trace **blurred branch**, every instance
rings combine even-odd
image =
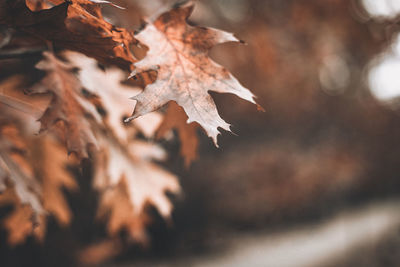
[[[0,60],[3,59],[22,58],[29,56],[32,56],[40,54],[44,51],[48,49],[44,47],[40,47],[38,48],[22,48],[6,50],[0,50]]]

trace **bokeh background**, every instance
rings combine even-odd
[[[190,168],[185,168],[179,153],[179,140],[164,141],[163,145],[171,154],[164,166],[179,176],[183,191],[182,196],[172,196],[175,206],[171,221],[165,221],[153,210],[154,222],[150,228],[151,243],[146,247],[129,243],[117,244],[107,240],[104,224],[95,220],[97,196],[91,187],[91,162],[84,162],[83,175],[77,174],[80,192],[66,193],[74,214],[72,225],[65,229],[50,221],[47,237],[41,245],[31,238],[23,245],[0,249],[0,257],[6,266],[75,266],[88,264],[79,261],[83,251],[93,258],[92,264],[103,266],[344,266],[400,266],[400,119],[399,115],[400,77],[400,0],[196,0],[196,9],[190,20],[195,24],[216,27],[233,32],[248,45],[226,44],[214,48],[210,56],[228,68],[245,86],[253,91],[266,112],[260,112],[252,105],[230,95],[213,94],[223,118],[233,124],[234,135],[225,132],[220,138],[220,148],[216,149],[204,133],[199,132],[200,146],[199,157]],[[150,14],[177,1],[126,1],[116,3],[137,8]],[[128,9],[108,18],[115,23],[134,29],[141,23]],[[6,232],[0,232],[0,244],[5,244]],[[117,246],[119,255],[114,255]]]

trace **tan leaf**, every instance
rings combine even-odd
[[[0,160],[8,177],[11,181],[15,191],[21,203],[30,205],[33,211],[35,216],[43,213],[44,211],[39,197],[40,195],[40,188],[39,184],[35,179],[32,167],[29,163],[29,160],[25,154],[26,144],[21,133],[16,126],[9,125],[3,125],[0,129]]]
[[[145,212],[137,213],[134,208],[128,192],[127,191],[128,185],[125,179],[121,179],[118,184],[105,190],[101,196],[98,213],[97,217],[104,218],[108,217],[107,226],[108,233],[113,237],[117,236],[121,230],[126,230],[131,238],[137,242],[145,244],[149,241],[146,232],[146,226],[150,220],[148,216]]]
[[[127,142],[129,133],[127,130],[127,124],[123,123],[123,119],[129,116],[132,110],[131,103],[129,97],[133,94],[137,94],[141,91],[139,88],[126,85],[121,83],[126,79],[125,73],[117,68],[109,68],[104,71],[98,68],[98,63],[93,59],[89,58],[82,54],[74,52],[68,51],[65,55],[72,64],[80,69],[78,76],[81,82],[83,87],[93,94],[97,95],[106,113],[106,122],[110,129],[120,140],[120,142]],[[145,136],[149,138],[153,137],[161,122],[162,118],[159,113],[150,113],[135,121],[134,126]]]
[[[19,128],[8,123],[7,120],[1,119],[0,136],[0,169],[2,169],[2,176],[5,192],[0,195],[0,205],[13,205],[14,209],[9,216],[4,219],[3,224],[9,233],[8,240],[11,245],[15,245],[25,240],[28,235],[34,233],[34,226],[42,220],[45,212],[40,199],[40,185],[35,178],[32,167],[29,161],[29,156],[25,154],[26,144],[26,140]],[[46,226],[42,225],[40,230],[36,229],[36,234],[42,237]]]
[[[14,207],[14,209],[9,216],[4,219],[3,224],[8,233],[8,243],[13,246],[24,242],[27,237],[33,234],[37,238],[42,241],[45,231],[45,222],[43,219],[43,215],[39,217],[38,222],[35,223],[32,219],[34,215],[32,209],[27,205],[22,204],[12,188],[8,188],[0,197],[0,205],[12,204]]]
[[[100,121],[100,118],[93,105],[80,96],[81,86],[79,81],[72,71],[73,67],[56,58],[53,54],[46,52],[44,54],[45,59],[38,63],[36,67],[47,72],[47,74],[44,79],[30,90],[31,93],[52,93],[52,99],[48,108],[40,119],[42,131],[52,127],[57,127],[59,135],[62,133],[66,143],[69,152],[75,152],[79,158],[88,157],[88,152],[89,146],[96,146],[97,142],[89,120],[87,117]]]
[[[66,226],[70,223],[72,215],[63,193],[62,188],[66,188],[70,191],[78,189],[76,182],[71,175],[66,169],[67,165],[71,165],[73,163],[72,158],[67,156],[67,151],[59,144],[48,135],[46,135],[36,140],[31,147],[32,154],[32,164],[34,167],[36,177],[40,177],[41,179],[42,196],[44,209],[55,216],[55,217],[62,226]]]
[[[111,68],[104,71],[98,68],[98,63],[94,60],[85,56],[85,55],[73,52],[68,52],[65,57],[80,69],[78,76],[81,82],[83,87],[93,94],[97,95],[100,99],[101,104],[107,115],[106,120],[107,123],[116,136],[124,142],[126,142],[128,138],[126,128],[123,122],[124,118],[128,117],[132,109],[129,98],[132,94],[136,94],[140,92],[138,88],[123,85],[121,82],[126,79],[126,75],[120,70],[115,68]]]
[[[145,210],[145,206],[152,205],[159,211],[162,216],[168,218],[172,209],[172,205],[165,194],[168,191],[172,193],[178,193],[180,188],[176,177],[149,161],[153,159],[163,160],[165,157],[165,152],[159,147],[149,143],[135,141],[131,141],[128,145],[120,143],[118,139],[113,139],[111,135],[107,138],[103,137],[100,140],[100,145],[102,149],[97,155],[95,167],[94,182],[94,187],[100,192],[101,198],[98,214],[101,218],[108,217],[108,228],[110,235],[115,236],[119,231],[124,230],[128,231],[130,237],[135,241],[146,245],[147,241],[147,235],[145,229],[149,221],[149,216]]]
[[[127,147],[105,138],[101,138],[101,145],[105,150],[101,158],[97,159],[95,173],[95,188],[102,189],[115,186],[124,178],[126,179],[127,191],[136,214],[141,214],[146,203],[150,203],[156,207],[162,216],[168,217],[172,209],[172,205],[164,192],[178,193],[180,190],[176,177],[155,164],[147,161],[134,153],[135,146]],[[148,155],[151,153],[145,153]]]
[[[12,204],[14,209],[9,216],[4,219],[4,226],[9,232],[9,240],[10,244],[15,244],[23,242],[27,236],[33,234],[40,239],[44,237],[46,226],[46,215],[53,214],[62,226],[67,225],[70,221],[71,217],[71,213],[60,188],[64,187],[71,190],[76,188],[75,182],[69,173],[65,169],[65,165],[72,162],[70,157],[69,160],[65,149],[48,135],[35,136],[28,134],[20,127],[14,126],[15,122],[14,118],[4,118],[0,117],[0,168],[1,172],[0,181],[5,178],[5,185],[8,187],[4,194],[0,194],[0,205]]]
[[[164,119],[156,133],[156,138],[160,139],[166,135],[171,129],[176,129],[179,135],[180,140],[181,144],[180,149],[180,153],[184,159],[186,167],[189,167],[193,160],[197,158],[198,142],[197,134],[198,124],[194,122],[189,124],[185,122],[187,121],[187,116],[182,108],[175,103],[176,102],[171,101],[168,106]]]
[[[175,193],[179,191],[179,187],[176,177],[165,171],[150,161],[154,159],[163,160],[167,156],[162,148],[151,143],[134,140],[138,131],[131,131],[132,128],[137,128],[146,136],[153,136],[161,120],[161,114],[154,117],[146,116],[142,117],[141,121],[135,121],[134,127],[126,127],[123,123],[122,118],[130,113],[131,107],[128,95],[140,91],[136,88],[122,84],[125,74],[120,70],[111,68],[104,70],[100,70],[96,61],[78,53],[67,52],[65,55],[71,63],[80,68],[79,75],[82,84],[89,93],[97,96],[96,105],[100,105],[105,112],[105,125],[97,124],[99,143],[99,151],[95,154],[94,177],[94,187],[100,192],[100,201],[98,216],[107,219],[107,228],[110,235],[115,237],[122,230],[126,230],[131,238],[137,242],[146,244],[147,238],[145,229],[148,222],[148,216],[144,209],[148,205],[152,205],[159,210],[163,216],[168,217],[173,206],[165,195],[166,191]]]
[[[128,149],[133,152],[134,152],[135,155],[140,155],[140,158],[144,160],[150,161],[154,160],[158,161],[162,161],[166,160],[167,156],[167,154],[165,150],[160,146],[154,143],[147,142],[139,140],[134,140],[129,143],[129,147]]]
[[[220,118],[214,102],[207,91],[214,91],[220,93],[232,93],[255,104],[253,93],[245,88],[224,68],[212,61],[208,56],[209,50],[214,46],[221,43],[239,41],[232,34],[217,29],[189,26],[187,20],[193,9],[193,5],[191,4],[175,8],[159,16],[154,23],[148,23],[144,29],[135,37],[142,43],[149,47],[149,51],[144,59],[134,64],[136,68],[132,75],[145,71],[154,70],[158,72],[157,80],[146,87],[142,93],[133,97],[138,102],[132,115],[127,121],[134,119],[147,113],[156,110],[171,100],[182,106],[188,116],[188,122],[198,122],[217,145],[218,127],[229,130],[230,125]]]

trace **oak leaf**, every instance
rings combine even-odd
[[[36,139],[30,147],[32,155],[32,163],[35,175],[41,179],[42,198],[43,206],[45,210],[55,216],[55,217],[61,226],[65,226],[69,224],[72,218],[72,214],[68,204],[65,199],[64,194],[62,189],[66,189],[69,191],[73,191],[77,189],[77,185],[71,174],[66,169],[68,165],[72,165],[74,163],[71,157],[68,157],[66,149],[49,135],[43,135]]]
[[[84,88],[92,94],[97,96],[102,108],[105,112],[105,124],[116,136],[119,140],[119,142],[126,143],[133,133],[127,129],[130,126],[123,122],[124,118],[128,117],[131,112],[131,102],[128,98],[133,94],[138,94],[141,90],[137,87],[133,87],[122,83],[126,78],[126,73],[118,69],[113,67],[102,70],[98,67],[98,63],[93,59],[79,53],[68,51],[65,55],[68,60],[75,66],[79,68],[78,77]],[[149,138],[153,137],[155,132],[159,125],[162,119],[160,113],[151,113],[135,121],[134,126],[145,136]]]
[[[115,65],[130,71],[132,65],[136,60],[130,50],[130,46],[136,43],[132,33],[123,28],[119,28],[107,22],[103,17],[97,1],[81,0],[74,0],[66,1],[47,9],[43,9],[38,11],[33,11],[29,9],[24,0],[15,0],[11,1],[0,1],[0,24],[4,24],[28,35],[33,36],[47,44],[50,42],[54,47],[78,51],[96,59],[103,64],[108,65]],[[58,3],[61,1],[48,1]]]
[[[157,80],[146,87],[142,93],[133,97],[137,102],[133,114],[127,121],[132,120],[147,113],[158,109],[169,101],[173,100],[184,109],[188,116],[188,123],[197,122],[202,126],[217,146],[218,127],[229,131],[230,127],[219,115],[215,103],[207,91],[214,91],[220,93],[232,93],[250,102],[255,103],[253,94],[245,88],[224,68],[213,61],[208,56],[209,50],[214,46],[221,43],[239,41],[230,33],[212,28],[196,27],[191,26],[186,22],[193,9],[193,5],[189,3],[162,14],[153,23],[149,22],[141,32],[135,36],[137,40],[149,47],[149,51],[144,59],[135,64],[135,69],[131,76],[145,71],[154,70],[158,73]]]
[[[146,226],[150,220],[149,216],[144,212],[137,213],[134,208],[127,189],[129,186],[127,179],[123,178],[114,186],[109,188],[102,192],[99,205],[99,209],[97,215],[98,218],[107,218],[107,230],[110,236],[113,237],[117,236],[121,230],[126,230],[130,237],[138,243],[145,244],[149,242],[146,232]]]
[[[0,194],[0,205],[13,205],[14,209],[4,220],[4,226],[8,231],[9,235],[8,237],[9,243],[14,245],[23,242],[27,236],[32,234],[41,240],[44,236],[46,228],[46,216],[52,214],[62,226],[69,224],[71,217],[71,213],[60,188],[75,189],[76,185],[74,180],[65,168],[67,164],[71,163],[71,158],[68,158],[66,151],[51,135],[44,135],[34,136],[16,123],[18,117],[8,116],[4,117],[5,112],[0,115],[0,171],[0,183],[2,178],[5,189],[4,194]]]
[[[51,53],[45,51],[43,60],[36,65],[37,68],[48,73],[40,82],[30,89],[30,93],[36,94],[47,93],[52,93],[52,98],[50,104],[43,115],[40,119],[41,125],[41,131],[53,128],[60,138],[65,139],[67,146],[69,152],[75,152],[79,158],[88,157],[88,151],[91,146],[97,146],[95,134],[92,128],[90,119],[100,121],[100,117],[92,104],[81,96],[81,91],[82,87],[80,82],[74,74],[72,66],[58,59]]]
[[[13,211],[4,219],[3,223],[3,227],[7,230],[8,234],[8,243],[13,246],[22,243],[28,236],[33,234],[37,239],[42,240],[45,232],[45,228],[42,215],[36,222],[31,219],[36,215],[29,205],[24,205],[16,194],[14,188],[8,188],[0,197],[0,205],[13,205]]]
[[[11,182],[17,196],[22,204],[29,204],[35,216],[45,213],[40,199],[40,186],[37,180],[35,179],[33,169],[25,152],[27,144],[24,137],[25,137],[20,128],[10,124],[9,122],[2,120],[2,124],[0,128],[0,161],[6,176]]]
[[[162,119],[159,113],[148,114],[137,121],[132,125],[124,125],[122,118],[128,115],[131,109],[131,104],[128,98],[133,92],[139,92],[139,88],[126,85],[121,83],[126,75],[120,70],[114,68],[100,69],[96,61],[81,54],[69,51],[63,55],[75,66],[79,67],[78,76],[83,86],[91,96],[95,97],[96,101],[92,100],[102,111],[103,123],[96,123],[99,149],[95,155],[94,170],[94,187],[99,191],[100,199],[98,217],[107,219],[107,229],[111,237],[115,237],[122,230],[126,230],[131,238],[135,241],[143,244],[147,243],[146,227],[149,216],[145,210],[148,205],[153,205],[164,217],[168,217],[172,209],[172,205],[165,195],[165,191],[179,192],[177,178],[150,161],[165,159],[167,153],[160,147],[155,145],[150,142],[138,141],[136,137],[139,133],[147,137],[153,137]]]
[[[40,196],[41,192],[40,183],[36,180],[29,156],[26,152],[27,145],[27,141],[21,127],[12,125],[12,119],[5,117],[3,113],[0,119],[0,167],[4,181],[3,185],[5,190],[0,196],[0,205],[13,205],[14,210],[3,220],[3,225],[8,231],[8,241],[11,245],[15,245],[24,241],[27,236],[33,233],[40,239],[44,236],[44,226],[34,228],[42,221],[46,210],[43,207]]]
[[[161,159],[159,151],[156,146],[147,146],[148,152],[143,152],[143,146],[139,151],[143,154],[137,154],[135,142],[131,142],[127,147],[120,144],[112,140],[102,137],[100,140],[101,147],[105,150],[99,156],[96,162],[95,175],[95,188],[104,189],[108,187],[116,186],[125,177],[128,188],[127,188],[133,207],[135,213],[140,214],[147,203],[151,204],[157,208],[162,216],[168,217],[172,209],[172,205],[165,195],[166,190],[172,193],[178,193],[180,188],[176,177],[155,164],[148,161],[149,157]]]

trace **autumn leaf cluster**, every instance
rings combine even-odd
[[[209,50],[217,44],[238,41],[232,34],[220,30],[189,25],[187,21],[194,8],[193,2],[179,5],[146,21],[142,29],[135,34],[131,31],[114,25],[102,16],[102,5],[111,5],[114,9],[121,8],[108,1],[90,0],[6,0],[0,2],[0,70],[0,177],[0,205],[13,205],[14,209],[2,223],[9,233],[8,239],[11,244],[23,242],[31,233],[40,239],[45,235],[46,218],[51,215],[64,227],[70,223],[73,217],[62,190],[80,190],[70,170],[79,167],[83,159],[90,159],[94,168],[93,186],[100,194],[98,217],[106,221],[109,235],[117,238],[120,231],[125,230],[133,241],[147,242],[145,227],[151,220],[145,209],[153,205],[164,218],[170,217],[173,206],[165,192],[180,193],[178,178],[154,162],[166,159],[167,154],[156,141],[165,138],[170,138],[172,129],[178,133],[181,142],[181,152],[187,167],[197,157],[197,133],[200,128],[216,143],[220,128],[229,131],[230,125],[221,118],[209,91],[234,94],[248,101],[255,103],[251,92],[245,88],[224,68],[208,57]],[[147,48],[146,56],[139,61],[135,56],[134,49]],[[144,89],[134,85],[134,80],[144,81]]]

